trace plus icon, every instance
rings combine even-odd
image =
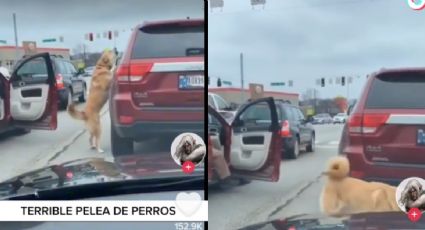
[[[182,167],[182,171],[187,174],[191,174],[194,170],[195,169],[195,165],[190,161],[187,161],[183,163]]]
[[[421,211],[417,208],[414,208],[410,209],[408,213],[408,217],[412,222],[416,222],[420,219],[422,214]]]

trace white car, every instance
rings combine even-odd
[[[216,94],[212,93],[208,93],[208,104],[212,107],[227,120],[232,120],[236,112],[236,108],[232,108],[228,102],[220,96]]]
[[[333,117],[333,121],[334,125],[336,123],[345,123],[347,119],[347,114],[343,113],[339,113]]]

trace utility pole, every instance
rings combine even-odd
[[[16,19],[16,15],[14,12],[13,15],[13,19],[14,27],[15,43],[15,64],[19,59],[18,42],[17,27]]]
[[[240,66],[241,82],[241,103],[245,102],[244,101],[243,92],[244,94],[244,78],[243,63],[243,53],[240,53]]]

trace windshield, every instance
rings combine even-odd
[[[150,192],[155,193],[163,191],[159,185],[167,181],[167,186],[181,183],[180,178],[195,178],[196,186],[190,188],[203,195],[204,162],[206,155],[206,147],[204,137],[204,104],[202,95],[203,89],[204,22],[203,3],[196,0],[182,0],[175,9],[174,2],[169,0],[149,1],[75,1],[56,4],[44,0],[35,2],[0,0],[1,9],[0,22],[0,67],[9,69],[13,74],[9,83],[0,78],[0,152],[3,159],[0,164],[0,199],[10,198],[50,191],[55,199],[65,200],[64,192],[56,192],[57,187],[65,189],[88,184],[98,185],[116,182],[133,183],[151,183],[147,187],[157,187]],[[124,70],[131,71],[132,83],[141,83],[144,74],[152,71],[150,83],[137,85],[132,93],[124,76],[117,76],[116,72],[128,74]],[[154,61],[129,67],[128,63],[132,56],[139,58],[163,58],[168,60]],[[195,67],[189,65],[187,61],[176,58],[190,56]],[[92,78],[82,77],[83,70],[93,72]],[[123,100],[124,95],[132,95],[141,101],[133,102],[131,97]],[[86,196],[96,197],[85,192],[74,196],[82,198]],[[121,193],[112,192],[101,196],[114,196]],[[182,165],[194,165],[188,172]],[[139,27],[148,23],[158,26]],[[13,31],[15,18],[17,31]],[[174,191],[183,189],[175,185]],[[122,189],[122,194],[126,194],[126,189]],[[15,37],[18,43],[15,48]],[[195,97],[193,87],[197,92]],[[152,96],[146,97],[146,92]]]
[[[403,225],[392,225],[387,228],[411,228],[409,215],[425,210],[425,170],[425,47],[417,42],[424,38],[417,26],[406,26],[425,19],[425,1],[369,0],[314,0],[302,1],[292,0],[242,1],[211,1],[208,10],[208,91],[225,98],[228,103],[242,104],[234,117],[230,131],[223,130],[216,135],[225,142],[211,151],[223,155],[226,163],[208,162],[210,175],[209,203],[210,225],[212,229],[302,229],[355,229],[355,226],[342,221],[333,222],[332,218],[356,212],[367,213],[365,219],[372,212],[394,212],[404,219]],[[294,215],[305,220],[298,223],[285,222],[285,219]],[[365,225],[359,228],[386,228],[366,222],[358,221]],[[421,178],[416,185],[401,183],[414,177]],[[321,216],[320,220],[311,219],[303,214]],[[267,98],[273,98],[274,105],[266,103]],[[266,225],[270,220],[282,220]],[[274,126],[276,114],[278,127]],[[213,188],[211,181],[219,185]],[[394,220],[383,216],[382,220]],[[411,187],[417,188],[409,192]]]

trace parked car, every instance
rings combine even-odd
[[[56,101],[58,92],[56,88],[57,83],[53,66],[53,61],[48,53],[40,53],[26,58],[17,63],[11,75],[4,68],[0,73],[0,133],[16,129],[26,130],[37,129],[45,129],[54,130],[57,126],[57,109],[58,105]]]
[[[345,123],[347,119],[347,115],[344,113],[340,113],[336,114],[333,118],[333,122],[334,124],[339,123]]]
[[[230,105],[227,101],[217,94],[212,93],[208,93],[208,104],[210,105],[218,112],[227,120],[229,120],[233,118],[236,112],[236,108],[235,107]]]
[[[275,182],[279,180],[281,157],[281,137],[279,136],[280,128],[277,115],[276,108],[273,98],[269,97],[256,100],[243,105],[238,110],[234,118],[231,123],[227,122],[223,116],[210,105],[208,105],[208,181],[209,185],[219,182],[213,163],[213,145],[224,152],[225,158],[231,170],[232,177],[248,180],[262,180]],[[265,120],[263,114],[270,115]],[[254,117],[249,114],[257,114],[260,116]],[[264,113],[255,113],[259,109]]]
[[[111,134],[111,142],[112,152],[114,156],[134,153],[133,145],[134,141],[160,137],[173,138],[184,132],[192,132],[204,137],[204,20],[191,19],[149,22],[138,26],[133,30],[129,44],[115,73],[111,88],[110,100]]]
[[[367,180],[383,181],[388,183],[395,184],[408,177],[425,177],[424,167],[425,163],[425,93],[425,68],[407,68],[405,69],[384,69],[371,75],[368,79],[360,98],[350,114],[340,142],[340,150],[342,154],[346,155],[350,162],[350,176]]]
[[[292,105],[289,101],[281,100],[275,100],[276,109],[278,115],[278,119],[281,129],[279,133],[283,143],[281,153],[284,158],[295,159],[300,155],[300,149],[304,149],[308,152],[314,152],[315,144],[315,131],[313,125],[307,121],[298,106]],[[264,103],[264,109],[250,110],[244,116],[246,120],[262,118],[261,122],[269,122],[270,117],[269,111]]]
[[[83,73],[78,72],[72,63],[68,60],[59,55],[51,55],[51,59],[56,78],[57,87],[58,93],[58,101],[60,109],[66,109],[69,104],[76,100],[80,102],[85,102],[87,97],[87,86],[85,81],[83,77]],[[34,66],[28,67],[34,70],[38,68],[43,68],[43,66],[39,66],[38,63],[33,63]]]
[[[332,116],[331,118],[330,114],[326,113],[320,113],[322,114],[318,114],[314,116],[313,117],[313,124],[331,124],[333,121]]]

